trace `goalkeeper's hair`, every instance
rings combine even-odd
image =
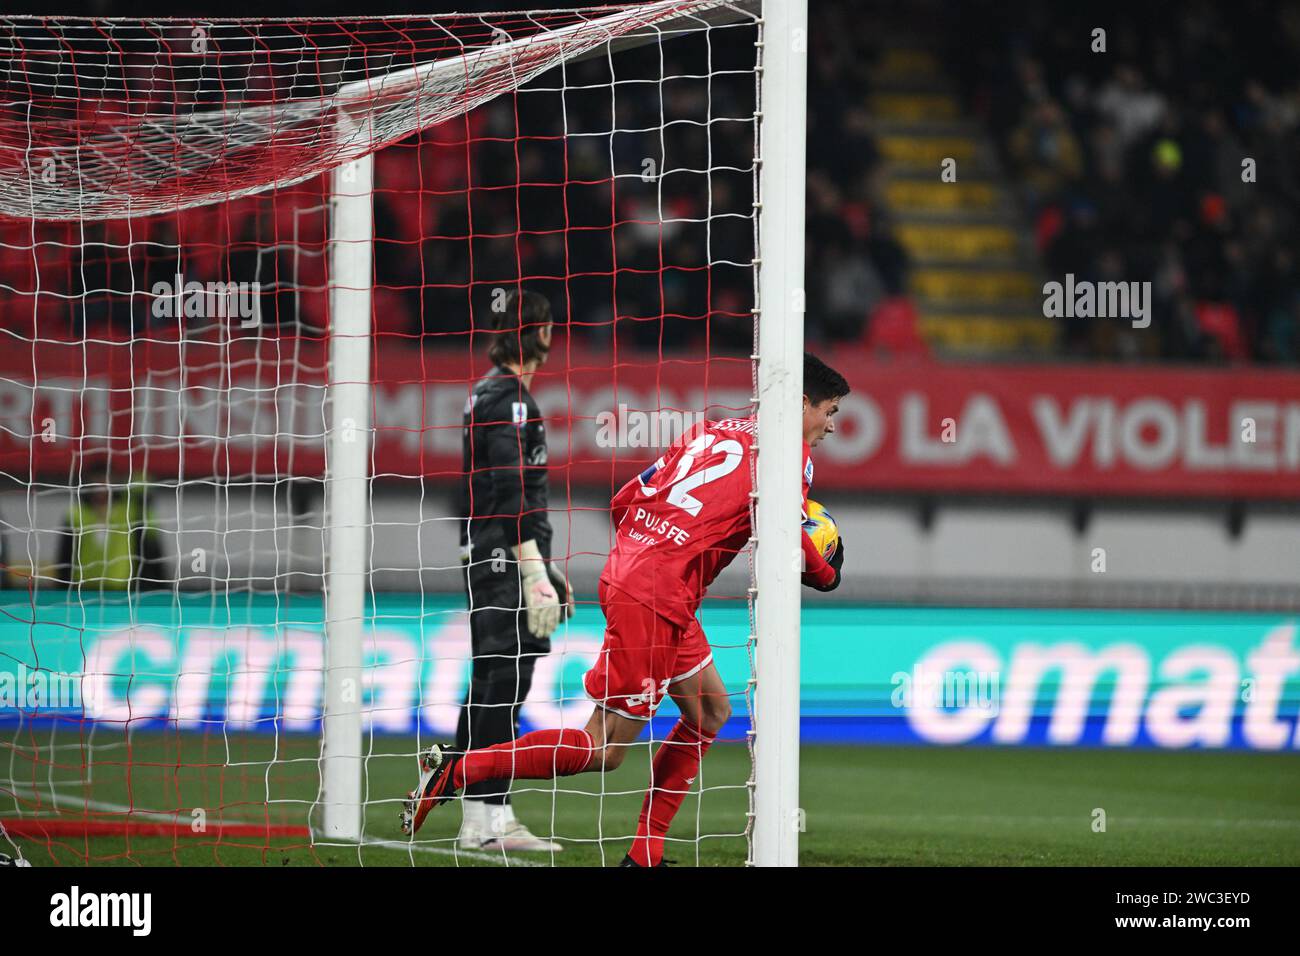
[[[831,368],[810,352],[804,352],[803,393],[812,405],[816,405],[826,400],[840,398],[850,393],[850,387],[843,375]]]
[[[551,308],[547,299],[539,293],[523,290],[512,290],[504,298],[503,307],[492,311],[493,334],[488,356],[497,365],[513,364],[521,366],[531,361],[542,360],[550,348],[541,342],[541,330],[552,322]]]

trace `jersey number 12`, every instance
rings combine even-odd
[[[666,502],[697,517],[704,503],[690,493],[706,484],[726,476],[737,468],[744,454],[741,444],[733,439],[718,440],[716,434],[706,433],[697,437],[686,446],[678,462],[675,474],[664,486],[641,485],[642,494],[652,496],[667,488]],[[724,454],[725,458],[717,463],[688,474],[701,453],[709,449],[716,454]],[[662,457],[657,464],[660,469],[664,466]]]

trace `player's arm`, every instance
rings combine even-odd
[[[54,586],[71,589],[73,585],[75,576],[74,568],[76,533],[70,517],[65,522],[59,536],[58,558],[54,568],[56,579]]]
[[[839,586],[844,547],[843,538],[839,537],[836,550],[829,560],[825,559],[806,532],[801,532],[801,542],[804,561],[804,571],[801,576],[802,583],[819,591],[826,592],[835,590]],[[803,507],[806,511],[813,473],[813,469],[809,445],[805,442],[803,448],[803,474],[801,483]]]
[[[162,548],[159,533],[151,524],[136,530],[136,553],[140,559],[140,570],[138,576],[141,589],[160,589],[165,587],[171,578],[170,570]]]
[[[492,524],[496,525],[518,564],[523,597],[528,611],[528,627],[538,637],[548,637],[559,624],[562,605],[549,572],[549,563],[542,557],[537,541],[544,515],[541,502],[530,500],[524,480],[523,429],[516,426],[504,403],[493,403],[492,407],[482,410],[487,424],[474,426],[483,428],[481,446],[484,450],[493,492],[492,509],[487,516]]]
[[[829,560],[825,559],[806,532],[800,531],[804,563],[804,570],[801,576],[802,583],[822,592],[834,591],[840,584],[845,541],[840,537],[835,551]]]
[[[482,420],[473,426],[481,437],[476,446],[485,460],[472,462],[475,468],[485,468],[490,478],[492,491],[491,507],[475,510],[490,523],[513,550],[522,542],[537,539],[543,517],[539,502],[529,502],[524,479],[524,437],[523,426],[516,427],[512,420],[510,403],[498,400],[485,409],[481,401],[475,415]]]

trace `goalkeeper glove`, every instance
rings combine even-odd
[[[547,562],[541,557],[536,541],[530,540],[511,548],[518,562],[522,595],[527,611],[527,622],[529,630],[538,638],[548,638],[555,630],[559,623],[561,612],[560,600],[549,576]]]
[[[843,562],[844,548],[844,541],[842,537],[838,541],[836,552],[828,559],[828,563],[835,573],[833,580],[828,584],[820,585],[810,582],[806,582],[814,589],[823,593],[835,590],[841,584],[841,567]]]
[[[562,620],[569,620],[575,612],[575,600],[572,588],[564,573],[552,562],[547,562],[547,569],[548,576],[563,606],[563,615]]]

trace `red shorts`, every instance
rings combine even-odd
[[[584,676],[584,687],[588,696],[604,709],[633,719],[648,720],[671,684],[696,674],[712,661],[711,648],[697,620],[685,629],[667,620],[624,592],[601,581],[598,590],[601,607],[607,622],[603,644],[596,663]]]

